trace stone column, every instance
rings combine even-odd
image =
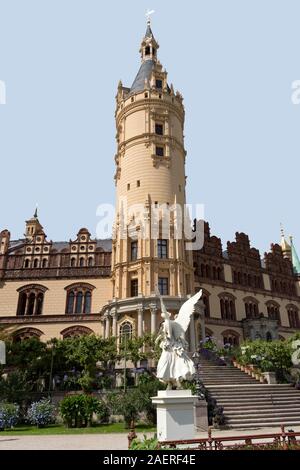
[[[113,320],[112,329],[112,334],[115,338],[117,335],[117,311],[114,307],[114,309],[112,309],[111,314]]]
[[[150,305],[151,321],[151,334],[155,334],[156,332],[156,324],[157,308],[156,304],[152,304]]]
[[[110,319],[109,314],[106,314],[105,321],[105,339],[108,339],[110,336]]]
[[[138,337],[144,336],[143,335],[143,315],[144,311],[143,307],[139,307],[137,310],[138,316]]]

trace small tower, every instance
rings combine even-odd
[[[286,258],[290,260],[292,260],[291,246],[290,245],[287,241],[285,237],[283,226],[281,223],[281,240],[280,244],[284,258]]]
[[[27,240],[32,240],[35,234],[43,230],[43,228],[38,219],[38,212],[36,207],[34,214],[32,218],[26,221],[26,225],[25,236]]]

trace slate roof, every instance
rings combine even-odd
[[[130,89],[130,94],[136,93],[144,90],[145,80],[146,79],[150,80],[153,68],[154,68],[154,61],[152,60],[147,60],[142,63],[135,79]]]

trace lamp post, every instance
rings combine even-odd
[[[201,399],[205,399],[204,388],[201,380],[199,368],[200,368],[200,356],[199,352],[196,351],[192,356],[196,371],[195,377],[196,387],[196,392],[199,398]]]

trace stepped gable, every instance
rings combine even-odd
[[[248,235],[242,232],[236,232],[235,237],[235,241],[231,242],[227,241],[227,251],[228,259],[231,263],[245,265],[252,268],[261,269],[261,261],[260,254],[259,250],[250,246],[250,241]]]
[[[265,253],[264,258],[265,264],[267,271],[275,274],[279,274],[292,277],[293,275],[293,267],[291,261],[283,256],[283,252],[281,246],[278,244],[271,244],[271,252]]]

